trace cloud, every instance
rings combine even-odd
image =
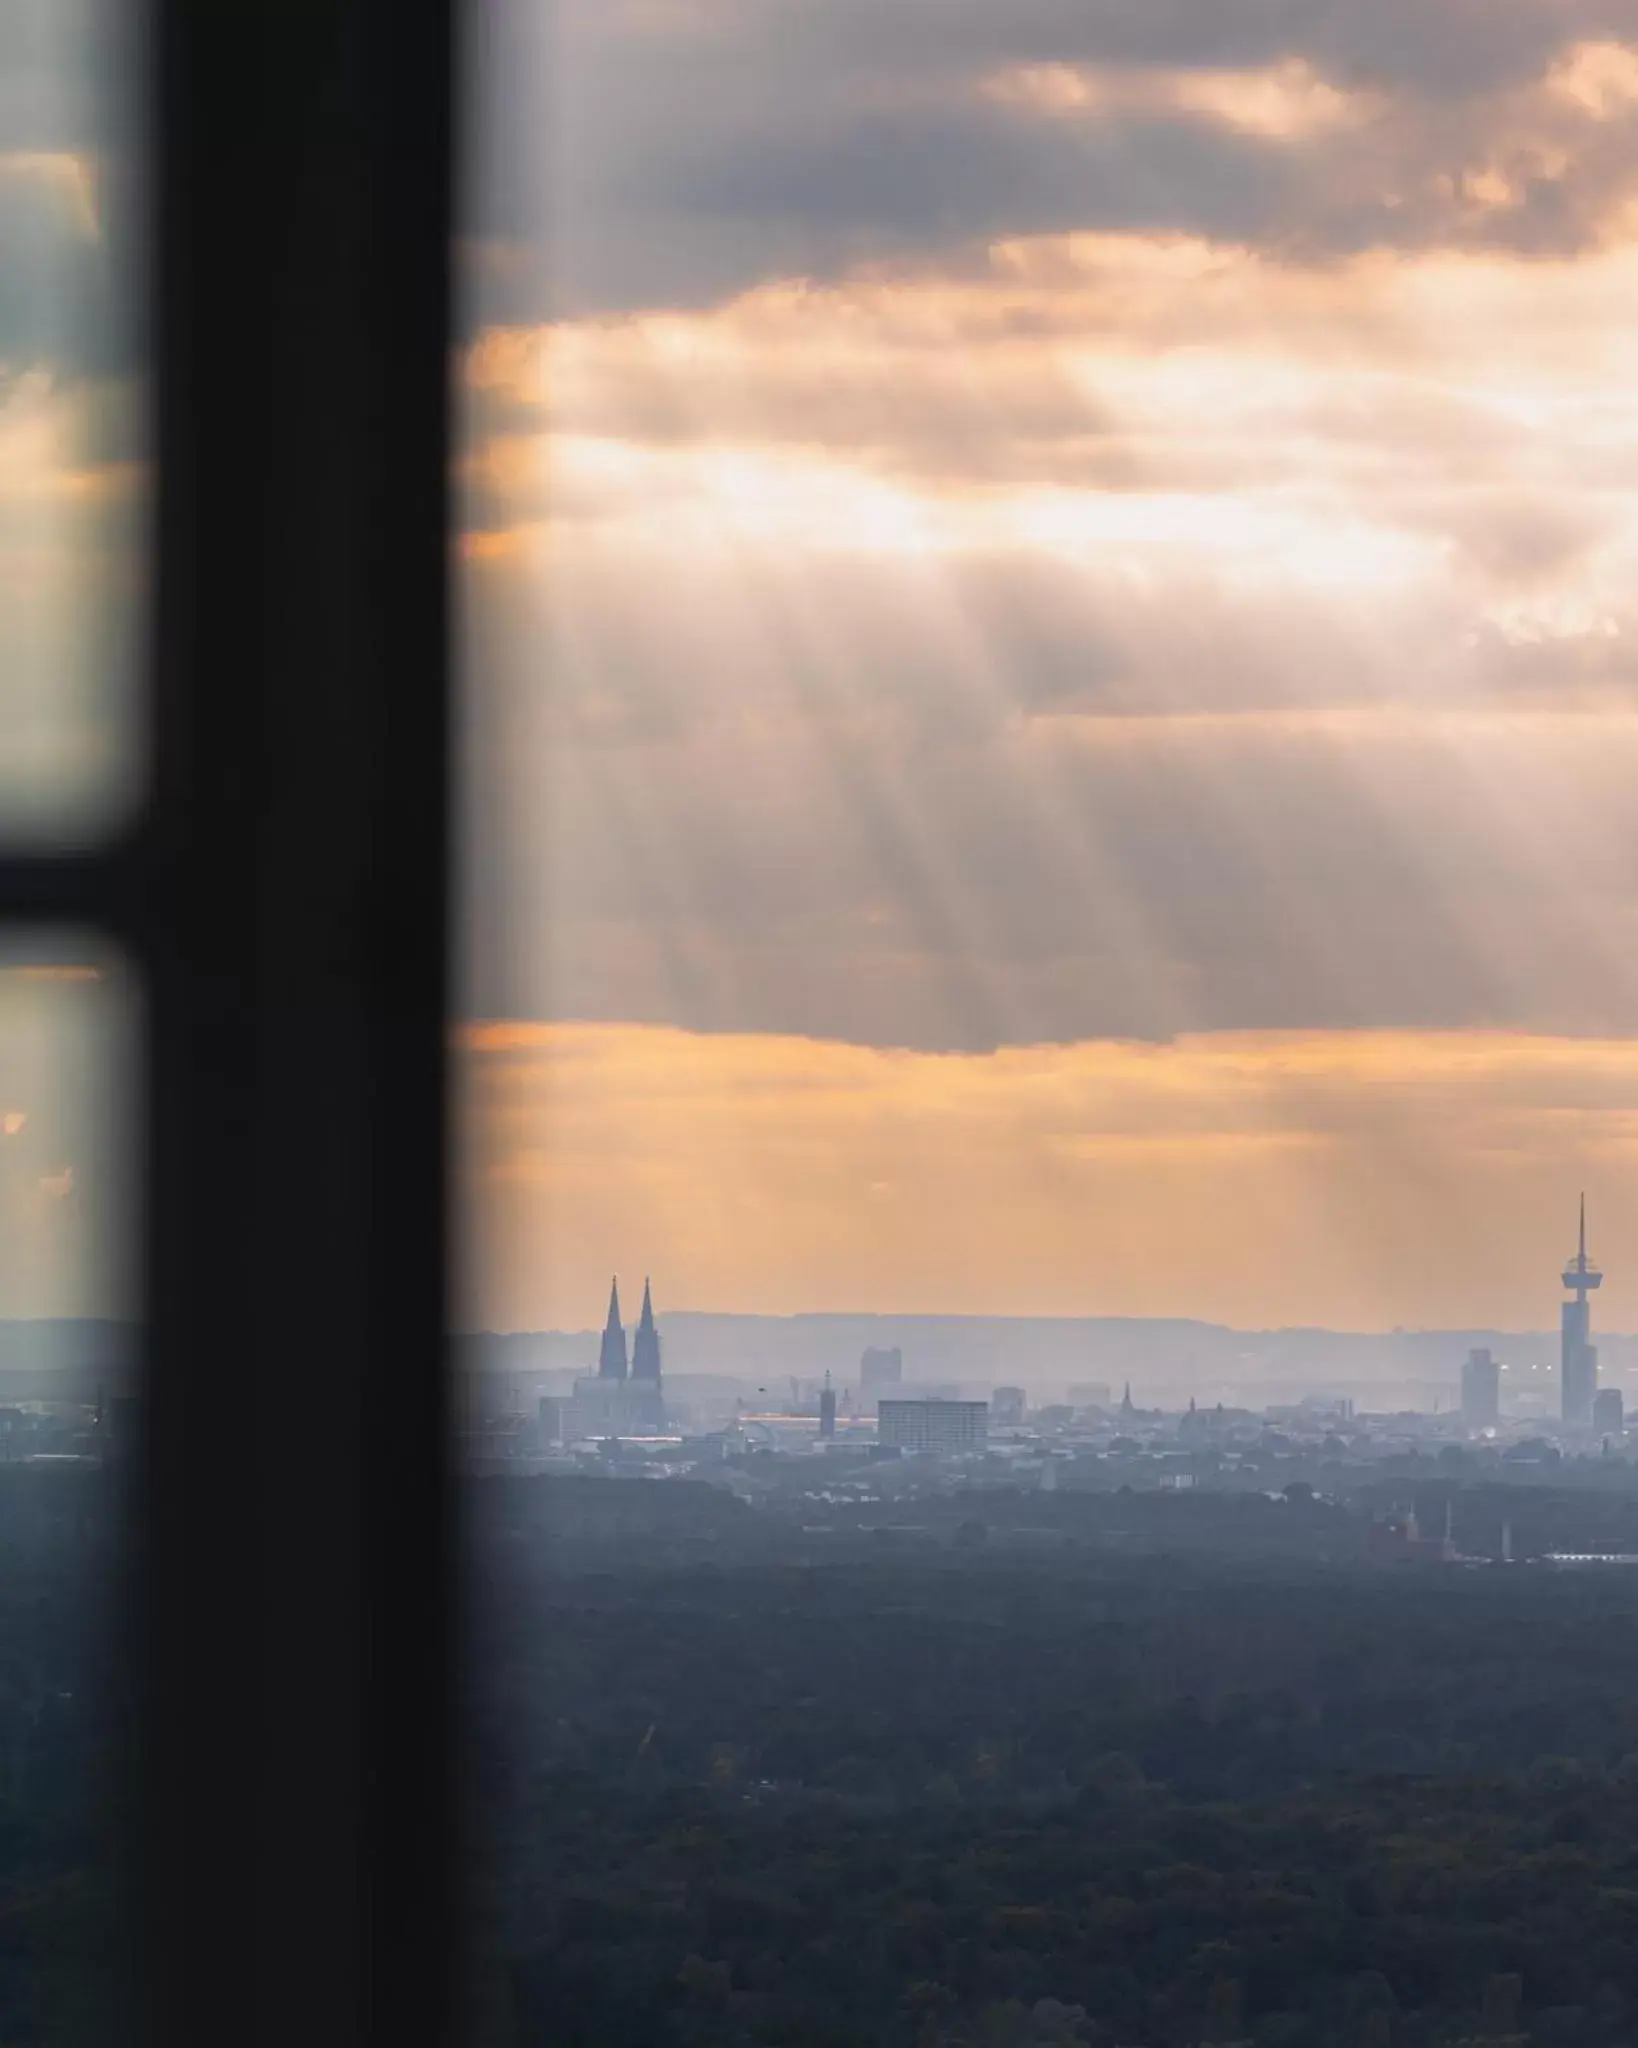
[[[1199,235],[1317,264],[1365,249],[1492,248],[1542,254],[1592,247],[1633,196],[1638,168],[1627,41],[1638,25],[1616,0],[1524,0],[1503,10],[1471,0],[1359,0],[1326,9],[1289,0],[1178,0],[1168,5],[1085,5],[1083,0],[923,0],[669,6],[569,0],[549,11],[515,1],[487,12],[477,54],[478,90],[490,114],[475,145],[471,283],[475,324],[659,305],[708,306],[768,277],[834,279],[866,266],[962,268],[995,241],[1094,229]]]
[[[1424,701],[1409,705],[1393,665],[1415,661],[1414,617],[1373,647],[1365,618],[1351,645],[1333,618],[1268,594],[1266,615],[1179,587],[1105,613],[1098,640],[1077,623],[1108,587],[1025,562],[989,569],[1005,583],[937,587],[919,610],[902,581],[879,586],[802,565],[782,587],[734,592],[640,575],[596,593],[572,573],[557,647],[483,610],[507,648],[469,700],[467,958],[471,1004],[517,1016],[631,1018],[935,1048],[1254,1025],[1507,1024],[1574,1031],[1638,1028],[1633,942],[1638,856],[1626,794],[1638,766],[1638,721],[1629,709],[1564,716],[1546,707],[1576,646],[1554,619],[1521,614],[1471,658],[1493,677],[1491,695],[1454,691],[1441,707],[1436,677],[1411,676]],[[626,587],[630,630],[617,636],[610,615]],[[608,612],[594,632],[578,608]]]
[[[1638,510],[1629,468],[1638,435],[1621,338],[1638,299],[1630,249],[1533,271],[1500,257],[1366,258],[1320,282],[1249,253],[1109,237],[1002,253],[983,279],[761,290],[718,310],[492,337],[475,352],[474,381],[498,431],[473,457],[491,549],[468,565],[469,966],[478,1007],[944,1048],[1226,1027],[1526,1024],[1539,1030],[1620,1031],[1638,1022],[1626,953],[1638,867],[1622,790],[1636,767]]]
[[[479,1234],[482,1318],[499,1327],[584,1326],[600,1312],[592,1278],[615,1268],[653,1270],[668,1306],[1068,1314],[1192,1314],[1253,1327],[1308,1321],[1366,1327],[1548,1324],[1577,1187],[1589,1188],[1596,1246],[1627,1240],[1637,1226],[1638,1050],[1630,1043],[1475,1033],[1214,1034],[1153,1046],[1104,1042],[1018,1047],[985,1057],[893,1053],[787,1038],[694,1035],[674,1030],[491,1023],[467,1028],[457,1058],[466,1108],[462,1195]],[[1638,1308],[1638,1279],[1613,1260],[1601,1313],[1617,1326]]]
[[[1546,1031],[1623,1031],[1638,1021],[1625,953],[1638,868],[1622,816],[1635,745],[1638,525],[1627,333],[1638,310],[1638,259],[1630,245],[1534,265],[1502,253],[1369,254],[1314,270],[1206,241],[1105,234],[998,244],[978,270],[759,288],[716,308],[490,334],[472,353],[474,518],[497,547],[469,569],[470,972],[479,1007],[947,1048],[1252,1026],[1523,1025]],[[1618,125],[1626,73],[1584,57],[1517,77]],[[1150,92],[1178,88],[1157,59]]]
[[[1365,260],[1318,283],[1251,255],[1189,244],[1097,239],[998,251],[988,275],[962,283],[761,290],[712,313],[489,335],[469,360],[468,520],[488,532],[533,520],[621,526],[636,537],[735,530],[762,547],[861,547],[874,531],[925,551],[1070,544],[1130,559],[1148,531],[1242,553],[1304,585],[1314,579],[1320,542],[1352,580],[1427,563],[1426,540],[1451,543],[1472,570],[1498,584],[1558,576],[1633,526],[1630,453],[1638,431],[1620,338],[1638,310],[1638,262],[1630,248],[1541,270],[1498,259]]]

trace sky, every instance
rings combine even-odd
[[[596,1322],[614,1270],[674,1308],[1193,1314],[1252,1324],[1551,1326],[1579,1189],[1587,1188],[1604,1323],[1637,1328],[1638,904],[1638,0],[536,0],[473,7],[458,350],[462,1001],[455,1030],[465,1322],[506,1329]],[[141,596],[141,381],[128,270],[133,164],[97,0],[0,14],[0,829],[85,834],[138,776],[128,711]],[[31,1302],[91,1303],[86,1254],[44,1186],[72,1162],[87,1203],[100,1176],[70,1096],[97,1100],[111,1025],[34,1064],[28,1147],[0,1144],[0,1184],[44,1218],[23,1274]],[[39,1040],[0,1002],[0,1076]]]
[[[1578,1189],[1587,1187],[1606,1323],[1638,1318],[1638,864],[1638,6],[1594,0],[878,0],[513,0],[479,30],[463,378],[467,756],[465,1153],[470,1319],[500,1327],[594,1322],[611,1272],[654,1274],[658,1300],[678,1307],[1203,1315],[1247,1324],[1552,1326]]]

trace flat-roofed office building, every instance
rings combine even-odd
[[[1500,1366],[1488,1348],[1473,1348],[1469,1353],[1462,1369],[1461,1402],[1463,1421],[1472,1429],[1494,1427],[1500,1419]]]
[[[984,1450],[987,1440],[989,1406],[987,1402],[958,1400],[882,1400],[878,1408],[878,1441],[906,1452],[964,1453]]]

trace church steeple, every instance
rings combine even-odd
[[[640,1320],[634,1336],[631,1373],[632,1379],[658,1384],[661,1378],[660,1341],[653,1313],[649,1281],[646,1277]]]
[[[599,1379],[624,1381],[627,1376],[627,1357],[625,1336],[621,1320],[617,1280],[612,1282],[608,1314],[601,1342],[598,1373]]]

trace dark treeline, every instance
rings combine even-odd
[[[860,2044],[925,2048],[1064,2041],[1139,2048],[1240,2040],[1274,2048],[1416,2048],[1508,2038],[1550,2048],[1622,2048],[1638,2037],[1638,1572],[1372,1565],[1354,1542],[1361,1518],[1318,1500],[1120,1494],[1068,1500],[1000,1492],[778,1516],[686,1482],[502,1480],[466,1484],[474,2048]],[[0,2034],[26,2047],[114,2038],[122,1977],[112,1872],[129,1719],[111,1613],[123,1546],[114,1473],[92,1467],[18,1467],[0,1468]],[[1457,1493],[1456,1528],[1497,1510],[1540,1549],[1588,1542],[1584,1520],[1626,1510],[1538,1487]]]
[[[1139,1486],[1070,1487],[1051,1493],[993,1484],[882,1499],[828,1499],[787,1489],[758,1513],[720,1489],[689,1481],[656,1485],[583,1478],[492,1477],[468,1486],[468,1526],[480,1549],[522,1547],[556,1560],[652,1561],[659,1543],[667,1554],[815,1557],[828,1538],[839,1553],[867,1538],[878,1545],[943,1548],[963,1525],[980,1524],[991,1547],[1037,1549],[1089,1544],[1101,1549],[1249,1557],[1268,1554],[1342,1563],[1370,1558],[1372,1524],[1397,1510],[1414,1509],[1426,1534],[1442,1534],[1448,1509],[1457,1548],[1478,1557],[1499,1557],[1506,1528],[1517,1560],[1576,1550],[1638,1553],[1638,1473],[1625,1463],[1569,1469],[1560,1484],[1533,1472],[1508,1479],[1463,1478],[1424,1460],[1422,1471],[1356,1474],[1347,1495],[1321,1494],[1303,1477],[1270,1487],[1173,1493]]]
[[[473,1490],[472,1795],[484,1850],[475,1891],[474,2040],[490,2044],[921,2044],[1258,2042],[1268,2048],[1398,2048],[1510,2037],[1565,2048],[1638,2038],[1638,1573],[1394,1568],[1224,1538],[1221,1511],[1194,1499],[1142,1506],[1149,1552],[1085,1538],[1009,1548],[1006,1519],[1052,1503],[968,1499],[896,1533],[783,1526],[701,1487],[589,1481]],[[1267,1503],[1282,1538],[1321,1502]]]

